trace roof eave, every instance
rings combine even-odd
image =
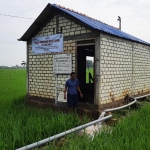
[[[17,39],[19,41],[28,41],[33,34],[35,34],[35,32],[39,29],[39,25],[40,27],[43,23],[44,22],[46,21],[49,16],[49,15],[51,12],[49,8],[54,6],[50,5],[52,4],[47,4],[47,5],[41,13],[31,25],[23,35],[21,38]]]

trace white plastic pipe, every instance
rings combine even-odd
[[[74,132],[85,128],[92,125],[103,121],[108,119],[112,117],[112,115],[110,115],[105,117],[104,117],[100,119],[98,119],[94,121],[88,123],[74,128],[58,134],[42,140],[29,145],[25,146],[21,148],[15,150],[27,150],[40,146],[45,144],[49,142],[57,139],[64,136]]]
[[[150,96],[150,94],[146,94],[148,95],[145,95],[133,98],[134,100],[134,101],[128,104],[123,106],[110,109],[107,109],[102,112],[99,118],[99,119],[104,117],[105,113],[108,112],[114,111],[117,110],[122,109],[131,105],[135,103],[136,103],[137,99],[139,99],[145,97]]]

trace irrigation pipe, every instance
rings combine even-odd
[[[138,99],[145,97],[150,96],[150,94],[146,94],[148,95],[145,95],[133,98],[131,98],[135,100],[134,101],[128,104],[123,106],[110,109],[105,109],[101,114],[99,117],[99,119],[104,117],[105,113],[108,112],[109,112],[121,109],[125,108],[137,102],[137,98]]]
[[[27,150],[40,146],[52,141],[62,137],[69,134],[74,132],[85,128],[92,125],[103,121],[108,119],[112,117],[112,115],[108,115],[108,116],[101,118],[100,118],[96,120],[80,126],[74,128],[58,134],[47,138],[42,140],[29,145],[25,146],[21,148],[15,150]]]

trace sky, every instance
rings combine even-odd
[[[91,17],[102,21],[110,25],[114,26],[118,28],[119,27],[118,16],[120,16],[122,21],[122,25],[121,30],[139,38],[150,43],[150,21],[149,17],[150,13],[150,0],[69,0],[29,0],[0,0],[0,14],[16,16],[36,19],[48,3],[54,4],[59,4],[68,8],[73,9],[76,11],[81,12]],[[0,15],[0,66],[13,66],[18,65],[20,66],[22,61],[26,61],[26,42],[17,41],[26,31],[30,26],[34,20],[28,19],[21,19],[13,17],[8,17]]]

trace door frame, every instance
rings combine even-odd
[[[98,101],[96,101],[100,98],[98,98],[96,92],[96,88],[98,85],[98,83],[96,81],[97,77],[96,79],[96,71],[95,73],[96,69],[95,71],[96,67],[96,61],[95,63],[96,58],[95,60],[96,52],[96,38],[87,38],[89,39],[76,40],[75,43],[76,47],[75,52],[75,69],[77,76],[78,79],[78,58],[77,60],[78,56],[77,51],[78,46],[83,46],[94,45],[95,46],[94,53],[94,104],[98,104]]]

